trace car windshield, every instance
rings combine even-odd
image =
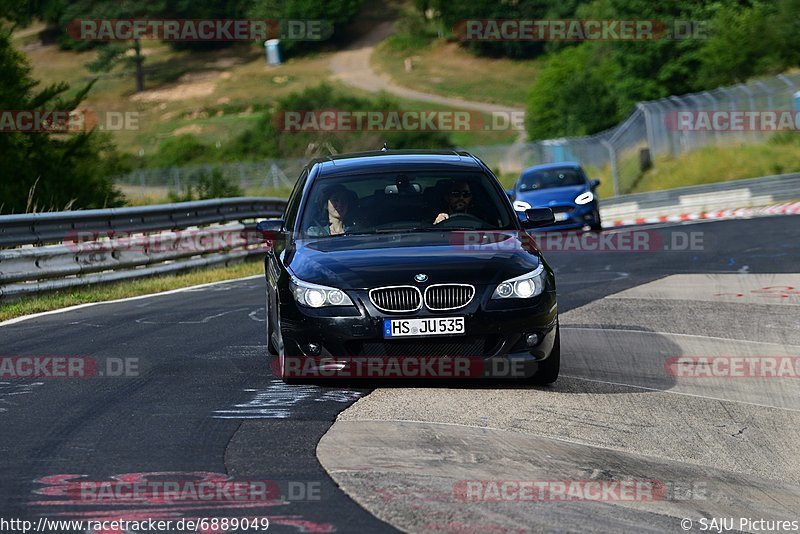
[[[519,188],[521,191],[546,189],[567,186],[573,186],[585,184],[585,179],[580,170],[572,168],[559,168],[555,169],[539,170],[524,174],[521,179]]]
[[[453,173],[409,172],[364,174],[319,179],[313,184],[306,201],[299,230],[305,237],[323,237],[345,235],[437,231],[514,229],[512,215],[505,199],[491,182],[492,178],[481,173],[459,172]]]

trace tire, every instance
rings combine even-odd
[[[531,383],[538,385],[547,385],[556,381],[558,377],[560,368],[560,330],[557,325],[553,348],[547,359],[539,362],[537,370],[531,379]]]
[[[272,357],[277,357],[278,353],[274,347],[273,344],[271,340],[271,335],[268,334],[267,344],[267,348],[268,354]]]
[[[590,226],[591,231],[596,232],[602,232],[603,230],[601,219],[599,213],[597,215],[596,222],[591,225]]]
[[[284,384],[290,385],[302,383],[298,377],[290,377],[286,375],[284,367],[281,363],[281,358],[278,354],[273,357],[275,360],[276,366],[278,370],[277,374],[279,379],[283,381]]]

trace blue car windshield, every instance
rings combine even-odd
[[[585,185],[585,178],[580,170],[572,168],[561,168],[559,169],[551,169],[536,171],[524,174],[521,178],[519,187],[520,191],[537,190],[568,186]]]

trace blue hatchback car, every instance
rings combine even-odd
[[[551,208],[554,213],[556,224],[545,229],[552,230],[587,229],[599,232],[602,228],[597,196],[595,190],[600,185],[600,180],[590,180],[579,164],[572,162],[561,162],[531,167],[523,171],[513,190],[508,192],[516,210],[520,212],[532,208]]]

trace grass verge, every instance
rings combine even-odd
[[[28,297],[18,301],[6,304],[0,304],[0,321],[6,320],[26,315],[59,309],[75,305],[113,300],[155,293],[207,283],[234,279],[263,273],[263,263],[259,261],[249,261],[231,266],[197,270],[175,275],[166,275],[136,280],[76,288]]]
[[[792,133],[788,135],[777,135],[766,143],[703,147],[678,157],[658,157],[651,169],[642,174],[639,170],[638,154],[623,155],[618,163],[621,194],[647,192],[796,172],[800,172],[800,134]],[[614,196],[612,175],[610,165],[601,168],[584,166],[589,178],[596,178],[602,181],[597,193],[600,198],[610,198]],[[505,188],[510,189],[518,178],[518,174],[503,174],[498,177]]]
[[[777,136],[766,143],[703,147],[678,157],[656,157],[653,168],[640,175],[638,169],[638,156],[623,157],[619,163],[621,194],[627,194],[670,189],[787,173],[800,172],[800,134],[792,133],[793,137]],[[599,169],[586,168],[589,175],[602,181],[599,192],[601,198],[613,197],[613,182],[609,165]]]
[[[540,60],[516,60],[478,57],[471,54],[456,43],[437,38],[429,44],[422,42],[410,47],[402,35],[395,35],[378,45],[370,60],[377,71],[390,74],[395,83],[417,90],[449,97],[458,97],[474,101],[486,102],[525,108],[528,92],[540,69]],[[412,66],[410,73],[405,70],[405,61],[408,57]]]

